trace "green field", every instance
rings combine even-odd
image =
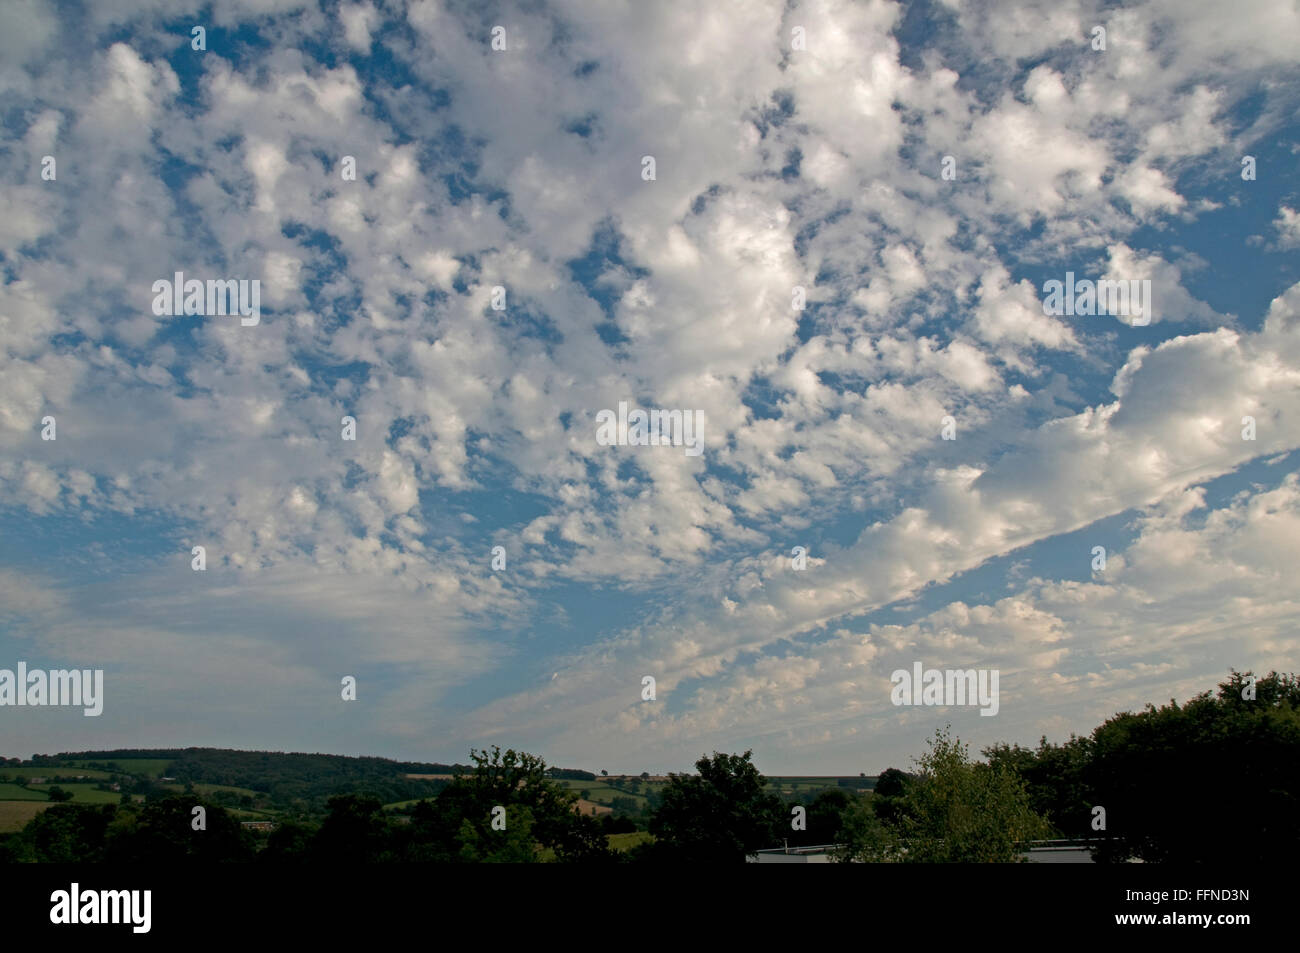
[[[240,796],[259,797],[259,792],[251,789],[233,786],[201,782],[195,782],[192,787],[195,793],[201,795],[208,795],[220,791],[229,792]],[[185,785],[169,783],[163,786],[166,790],[184,793]]]
[[[241,796],[258,797],[263,795],[259,792],[252,789],[227,785],[216,784],[201,782],[193,783],[193,787],[196,792],[205,794],[220,791],[225,791]]]
[[[805,776],[777,776],[768,778],[767,790],[775,794],[786,796],[800,796],[812,798],[821,791],[838,787],[839,777],[824,778]],[[592,781],[561,779],[556,782],[574,792],[589,791],[589,800],[608,806],[616,796],[633,798],[640,810],[647,805],[647,797],[643,794],[631,794],[618,788],[619,782],[603,778]],[[638,779],[628,784],[636,783],[638,791],[646,791],[657,794],[661,793],[667,782],[655,781],[642,781]],[[846,789],[852,793],[853,789]]]
[[[35,816],[50,806],[50,802],[18,801],[0,801],[0,833],[9,833],[21,830]]]
[[[424,799],[414,799],[388,803],[383,805],[383,810],[389,811],[413,806],[417,804],[422,800],[429,800],[430,798]]]
[[[811,779],[799,777],[773,777],[768,779],[768,790],[782,794],[801,794],[814,795],[824,790],[837,788],[836,779]]]
[[[152,778],[157,778],[165,775],[168,767],[171,763],[171,759],[112,759],[99,763],[111,764],[119,773]],[[68,761],[67,765],[84,766],[92,763],[87,761]]]
[[[73,795],[71,803],[91,804],[120,803],[121,793],[110,791],[103,791],[96,788],[94,784],[60,784],[59,787]],[[46,792],[55,785],[49,784],[35,786],[35,788]]]
[[[279,816],[277,812],[269,811],[261,811],[249,809],[237,808],[226,808],[229,814],[239,820],[244,821],[275,820]]]
[[[620,851],[626,851],[639,844],[654,840],[652,835],[648,832],[639,831],[633,832],[607,835],[608,844],[610,848]]]
[[[0,800],[7,801],[48,801],[48,796],[42,792],[9,783],[0,783]]]
[[[103,780],[109,778],[111,773],[92,769],[73,767],[47,767],[0,767],[0,776],[8,776],[14,778],[18,778],[74,776],[84,775],[88,778]]]
[[[647,799],[644,795],[634,794],[618,789],[601,780],[595,781],[587,781],[568,779],[560,779],[557,783],[576,793],[585,790],[589,792],[589,800],[607,806],[611,804],[614,797],[632,798],[636,802],[638,809],[646,805]]]

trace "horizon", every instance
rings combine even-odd
[[[163,751],[212,750],[291,755],[314,755],[351,758],[374,758],[396,763],[472,767],[470,763],[456,760],[411,758],[382,754],[233,747],[226,745],[195,745],[146,747],[127,745],[96,749],[72,749],[51,753],[35,752],[19,759],[27,762],[37,756],[55,758],[80,755],[109,754],[114,751],[158,752]],[[907,764],[890,764],[881,769],[843,772],[795,772],[766,770],[761,763],[761,752],[753,750],[754,764],[765,777],[819,777],[836,778],[859,777],[876,778],[891,767],[907,772],[913,769],[927,738],[918,741],[917,756],[907,759]],[[607,771],[610,777],[635,777],[646,771],[652,776],[665,776],[669,774],[693,773],[698,757],[710,757],[719,751],[703,752],[684,769],[652,770],[644,767],[639,771]],[[1213,694],[1215,688],[1209,688],[1183,699],[1172,698],[1158,702],[1150,702],[1117,711],[1107,718],[1142,709],[1149,703],[1158,707],[1170,702],[1183,706],[1194,697],[1206,692]],[[542,753],[527,751],[541,758],[549,769],[590,771],[599,777],[604,769],[553,762]],[[998,739],[1006,744],[1035,749],[1039,741],[1025,742],[1008,739]],[[970,745],[975,760],[983,760],[982,751]],[[478,751],[491,750],[492,743],[484,747],[475,746]],[[1068,740],[1048,738],[1048,743],[1059,743]],[[0,750],[0,759],[12,757]],[[954,735],[954,740],[966,744],[959,735]],[[515,746],[503,745],[502,750],[508,750]],[[1091,731],[1082,733],[1086,738]],[[720,752],[738,754],[743,752]]]

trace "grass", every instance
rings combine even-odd
[[[7,783],[0,783],[0,801],[39,801],[43,802],[48,800],[47,795],[40,791],[21,787],[15,784]]]
[[[10,833],[19,831],[39,813],[51,806],[49,802],[17,801],[0,801],[0,833]]]
[[[826,785],[796,784],[790,784],[775,783],[769,784],[768,789],[779,793],[794,794],[801,794],[814,795],[829,789]]]
[[[73,767],[54,766],[36,767],[8,767],[0,766],[0,776],[6,776],[16,778],[75,776],[84,775],[88,778],[103,780],[109,778],[111,773],[99,770]]]
[[[639,844],[648,842],[654,839],[650,832],[638,831],[634,832],[607,835],[608,844],[611,849],[622,851],[627,851]]]
[[[89,804],[115,804],[120,802],[121,794],[118,792],[98,790],[93,784],[59,784],[60,788],[74,795],[70,803]],[[47,792],[54,785],[50,784],[36,786],[39,790]]]
[[[255,798],[262,796],[259,792],[247,788],[203,782],[195,782],[193,788],[195,793],[201,795],[208,795],[221,791],[230,792],[240,796],[247,796]],[[167,790],[184,793],[185,785],[168,783],[164,786]]]
[[[238,808],[228,808],[227,811],[239,820],[250,820],[254,821],[263,820],[275,820],[279,816],[277,812]]]
[[[780,794],[791,794],[814,795],[825,790],[838,788],[838,778],[813,778],[797,776],[776,777],[768,777],[768,790]],[[850,794],[859,793],[856,789],[845,788]]]
[[[614,787],[602,781],[585,781],[569,779],[561,779],[559,783],[575,793],[585,791],[589,791],[589,800],[606,806],[610,805],[614,797],[622,797],[631,798],[636,801],[638,809],[647,803],[647,799],[644,795],[632,794]]]
[[[417,804],[422,800],[431,800],[432,798],[413,799],[389,803],[382,806],[385,811],[403,808],[413,806]]]
[[[201,782],[193,783],[193,787],[196,792],[205,794],[220,791],[230,792],[240,796],[247,796],[255,798],[265,795],[255,790],[241,787]]]

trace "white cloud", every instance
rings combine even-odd
[[[1274,227],[1279,235],[1279,245],[1284,248],[1291,248],[1300,246],[1300,213],[1286,206],[1280,206],[1278,218],[1274,221]]]
[[[575,754],[612,743],[588,724],[618,718],[687,748],[743,730],[765,731],[793,751],[827,730],[846,744],[866,732],[830,713],[835,703],[856,714],[881,646],[853,631],[856,617],[1016,548],[1170,496],[1252,460],[1296,447],[1297,288],[1278,296],[1263,327],[1248,331],[1186,290],[1197,256],[1146,236],[1205,212],[1193,170],[1267,128],[1295,99],[1282,21],[1267,20],[1268,4],[1102,7],[1092,3],[954,4],[957,25],[919,55],[901,48],[903,7],[886,2],[591,4],[509,9],[509,50],[496,54],[480,21],[442,3],[412,2],[398,24],[385,4],[344,3],[333,17],[310,3],[248,0],[212,11],[212,28],[251,24],[267,46],[223,50],[212,30],[196,81],[168,64],[184,40],[157,25],[189,8],[144,1],[89,8],[84,33],[55,48],[45,6],[12,4],[3,15],[23,44],[0,73],[9,95],[28,102],[0,200],[0,246],[10,273],[0,292],[0,506],[48,518],[149,517],[206,541],[231,579],[286,581],[284,598],[300,608],[340,577],[392,582],[395,618],[415,624],[432,601],[448,629],[484,640],[444,656],[395,624],[374,655],[455,684],[501,663],[510,645],[484,617],[538,626],[552,593],[572,585],[618,586],[639,598],[666,592],[659,610],[536,661],[563,676],[539,693],[514,692],[456,722],[464,733],[520,731]],[[1051,671],[1074,644],[1062,615],[1027,592],[991,607],[964,606],[897,635],[1005,652],[1016,671]],[[1026,272],[1152,280],[1157,338],[1138,348],[1128,327],[1046,317]],[[596,446],[593,414],[622,401],[705,412],[704,459]],[[174,274],[260,278],[266,315],[256,328],[204,317],[157,319],[148,308],[152,281]],[[680,715],[624,706],[624,679],[657,665],[666,695],[701,678]],[[360,659],[384,605],[361,597],[354,612],[338,596],[338,637]],[[229,643],[292,681],[277,625],[268,620]],[[797,578],[771,555],[832,527],[837,540]],[[1263,117],[1232,141],[1231,111],[1269,79]],[[394,724],[422,719],[418,681],[384,696]],[[1203,674],[1142,658],[1110,680],[1180,678]],[[477,576],[489,543],[501,538],[512,552],[509,577]],[[160,650],[179,633],[156,617],[136,645]],[[1286,205],[1275,224],[1285,248],[1300,240]],[[58,154],[58,182],[39,180],[40,156]],[[394,81],[368,57],[381,34]],[[59,441],[39,440],[43,414],[59,417]],[[331,68],[306,53],[320,43],[341,53]],[[1087,46],[1094,22],[1108,27],[1106,52]],[[1257,417],[1257,442],[1239,440],[1241,416]],[[359,421],[355,444],[338,437],[344,413]],[[957,442],[938,439],[943,416],[958,420]],[[769,716],[799,711],[806,736]],[[957,179],[939,177],[942,156],[957,158]],[[807,50],[790,50],[792,27],[806,28]],[[494,285],[507,288],[506,311],[489,307]],[[645,154],[657,157],[657,179],[640,179]],[[356,157],[357,180],[341,178],[342,156]],[[1059,670],[1063,683],[1110,676]],[[809,293],[804,313],[791,307],[796,284]]]

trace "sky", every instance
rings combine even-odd
[[[555,764],[621,773],[685,771],[704,753],[749,751],[766,774],[859,774],[907,766],[944,725],[972,748],[1088,733],[1109,715],[1210,690],[1232,670],[1295,670],[1300,540],[1300,6],[1293,0],[1155,0],[1137,5],[1068,0],[585,2],[6,0],[0,27],[0,668],[103,669],[104,708],[0,707],[0,756],[123,747],[235,747],[467,762],[470,747],[521,747]],[[915,665],[999,673],[996,716],[969,705],[894,705],[892,673]],[[596,415],[619,406],[702,414],[703,452],[598,441]],[[185,278],[259,281],[260,315],[156,314],[154,282]],[[1146,314],[1047,314],[1045,283],[1067,277],[1150,283]]]

